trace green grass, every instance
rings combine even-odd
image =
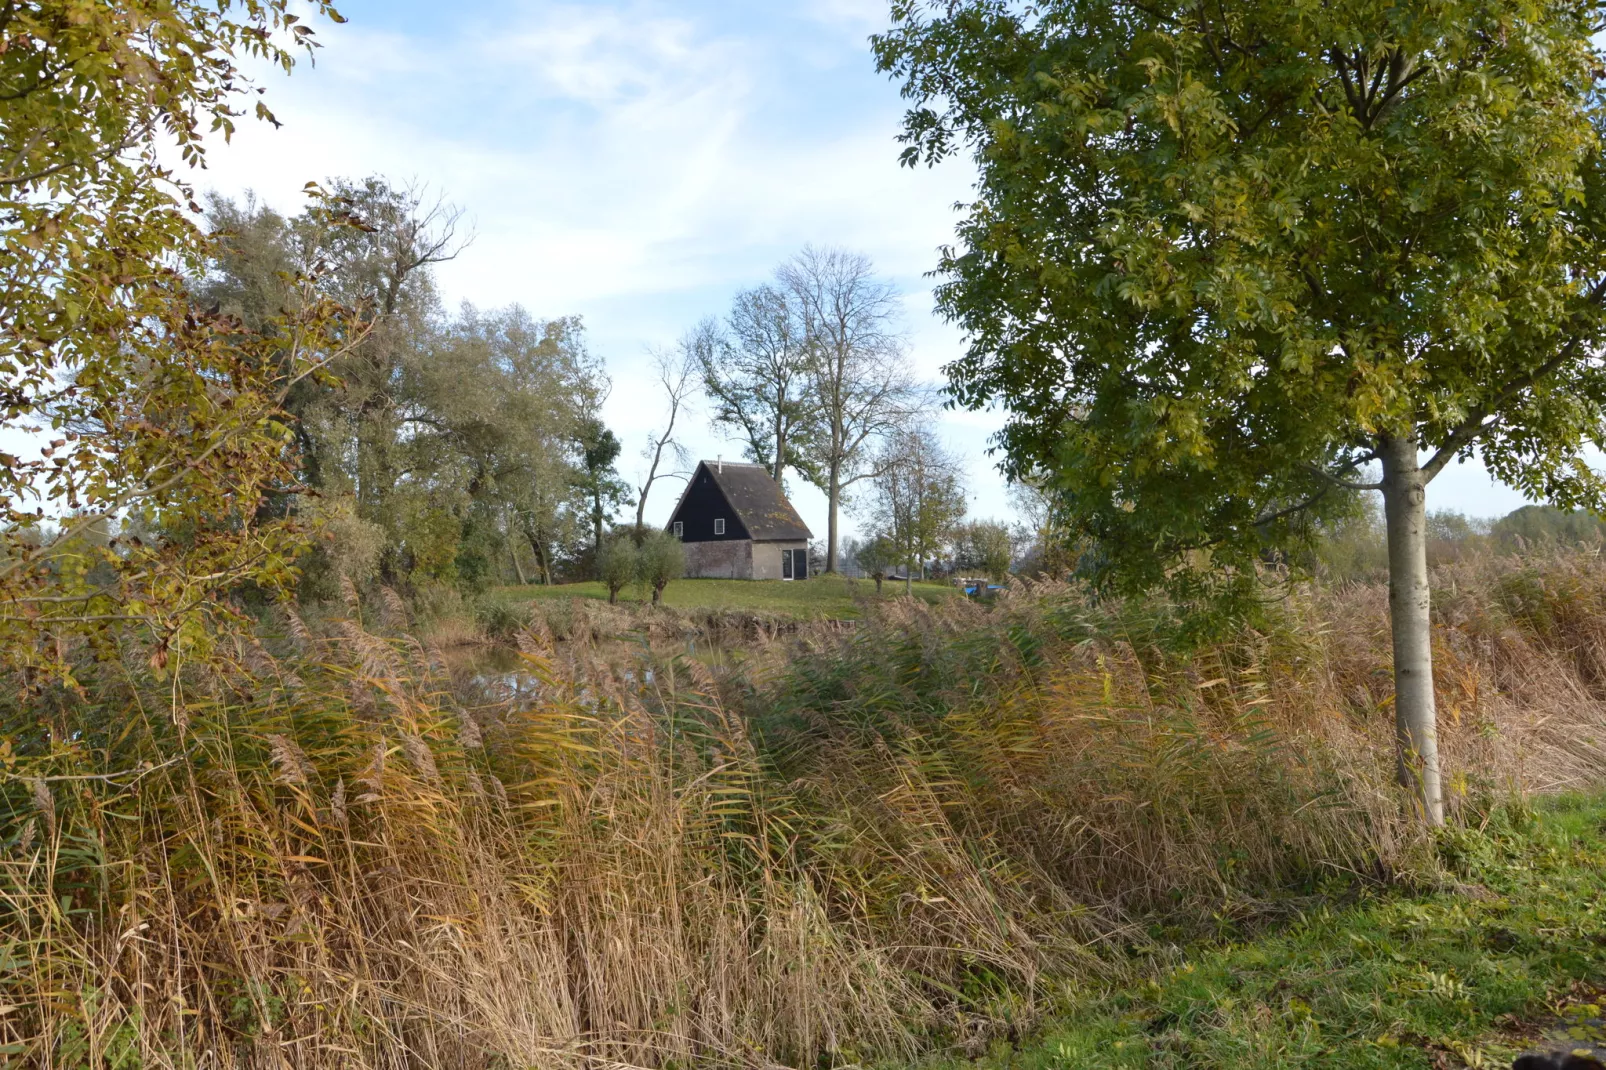
[[[1554,1040],[1578,1047],[1601,1042],[1599,982],[1606,981],[1606,799],[1552,802],[1537,814],[1502,818],[1486,832],[1452,831],[1443,836],[1440,855],[1451,862],[1462,887],[1418,894],[1389,893],[1343,910],[1319,909],[1277,935],[1199,950],[1159,977],[1112,991],[1069,994],[1059,1023],[1019,1050],[996,1050],[979,1064],[987,1070],[1103,1070],[1147,1068],[1214,1070],[1507,1067],[1514,1055]]]
[[[801,582],[688,579],[673,582],[664,591],[664,602],[672,608],[692,610],[764,611],[804,617],[832,619],[852,619],[860,615],[865,604],[876,599],[875,583],[868,580],[850,580],[835,576],[819,576]],[[607,601],[607,589],[598,581],[547,586],[531,585],[500,588],[501,594],[512,599],[583,598]],[[932,603],[961,595],[955,587],[938,583],[914,583],[913,595]],[[887,599],[903,596],[903,583],[886,582],[881,597]],[[620,592],[620,602],[642,602],[642,594],[633,586]]]

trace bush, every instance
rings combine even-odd
[[[665,532],[656,531],[645,534],[638,550],[638,575],[644,586],[651,590],[651,603],[659,605],[664,588],[673,580],[683,577],[685,569],[685,551],[682,542],[677,538]]]
[[[598,577],[608,590],[610,603],[616,603],[619,591],[637,579],[639,568],[639,554],[634,540],[627,534],[615,534],[604,541],[596,561]]]
[[[528,601],[515,601],[499,595],[486,595],[477,600],[475,607],[475,622],[486,637],[501,641],[511,640],[527,627],[533,619],[532,607]]]
[[[877,535],[857,545],[855,549],[855,559],[858,566],[868,576],[874,580],[878,594],[880,591],[887,572],[899,559],[899,553],[891,538],[885,535]]]

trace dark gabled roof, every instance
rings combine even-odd
[[[762,465],[712,461],[701,461],[700,467],[708,471],[754,541],[808,540],[813,536],[785,495],[781,487]]]

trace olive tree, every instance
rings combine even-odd
[[[1201,567],[1245,577],[1258,559],[1311,538],[1313,513],[1353,486],[1382,492],[1387,531],[1400,775],[1430,822],[1442,821],[1425,550],[1427,486],[1451,461],[1480,455],[1494,474],[1532,496],[1598,509],[1606,500],[1582,450],[1602,438],[1606,385],[1599,357],[1606,283],[1601,140],[1599,4],[1574,0],[1308,3],[1300,0],[895,0],[892,27],[875,41],[879,63],[912,101],[904,133],[909,164],[969,151],[979,169],[977,195],[940,265],[939,308],[968,334],[968,351],[948,368],[956,398],[973,408],[1001,402],[1010,415],[1001,439],[1014,474],[1044,470],[1077,535],[1096,541],[1103,574],[1142,587]]]

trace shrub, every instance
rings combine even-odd
[[[641,542],[638,553],[638,574],[641,581],[651,592],[651,602],[656,605],[660,603],[663,590],[671,581],[683,577],[685,569],[685,550],[681,540],[663,531],[647,532]]]
[[[615,534],[604,541],[597,557],[597,567],[598,577],[608,590],[610,603],[616,603],[619,591],[637,579],[639,568],[639,554],[635,542],[629,535]]]
[[[887,572],[899,559],[899,553],[891,538],[885,535],[875,535],[858,545],[855,550],[855,559],[858,567],[874,580],[879,595]]]

